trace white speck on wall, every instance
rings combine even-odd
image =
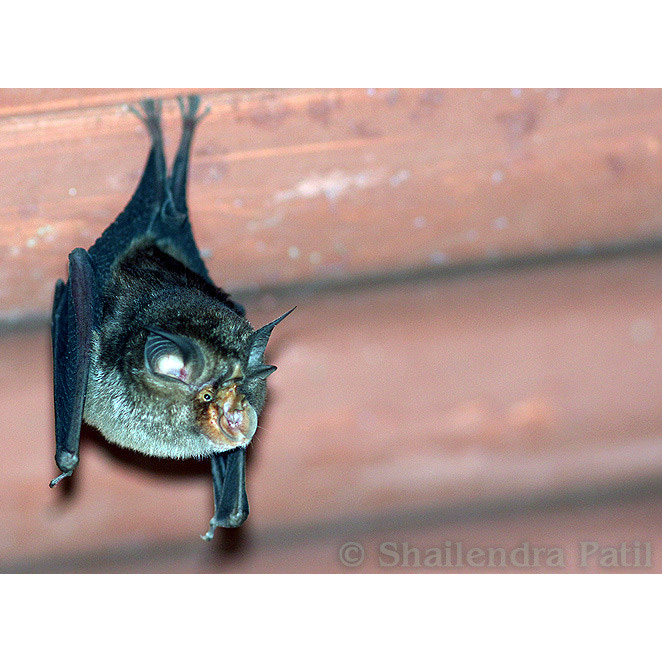
[[[493,184],[497,184],[502,182],[504,178],[504,173],[500,170],[496,170],[491,174],[491,179]]]
[[[261,220],[253,220],[249,221],[246,225],[246,229],[251,232],[271,228],[276,226],[282,221],[282,217],[277,215]]]
[[[511,90],[511,95],[516,98],[517,98],[521,97],[522,93],[522,89],[520,88],[514,88],[512,89]]]
[[[337,240],[336,239],[333,243],[333,249],[336,253],[340,255],[344,255],[347,254],[347,248],[341,241]]]
[[[292,259],[298,259],[300,255],[300,251],[298,247],[294,246],[290,246],[288,249],[288,256]]]
[[[466,234],[466,239],[471,242],[476,241],[478,237],[478,233],[477,230],[473,229],[474,230],[469,230]]]
[[[69,196],[76,196],[77,192],[77,189],[72,187],[73,188],[70,188],[68,192]]]
[[[646,150],[653,154],[659,153],[660,149],[660,140],[653,136],[645,136],[642,141],[644,145]]]
[[[449,262],[449,257],[446,253],[439,251],[433,251],[430,255],[430,262],[435,265],[440,265],[445,264]]]
[[[365,172],[361,172],[354,178],[354,183],[357,188],[364,188],[370,184],[370,176]]]
[[[499,217],[495,219],[494,218],[493,224],[494,228],[498,230],[502,230],[508,227],[508,221],[506,217]]]
[[[415,228],[420,229],[425,227],[426,225],[426,220],[424,217],[420,216],[413,219],[412,224]]]
[[[37,241],[36,238],[32,237],[26,241],[26,247],[28,248],[32,248],[36,245]]]
[[[376,185],[383,181],[385,176],[383,171],[372,171],[368,170],[353,174],[346,174],[339,170],[334,170],[325,175],[313,175],[299,182],[294,188],[276,192],[273,199],[276,204],[300,198],[312,198],[323,195],[328,199],[333,200],[349,192],[353,189],[365,189]]]
[[[310,263],[314,265],[320,264],[322,260],[321,252],[315,251],[310,254],[309,259]]]
[[[106,179],[106,186],[111,189],[116,191],[122,189],[122,179],[119,175],[115,174],[110,174]]]
[[[53,226],[49,225],[44,225],[46,226],[42,226],[37,229],[36,233],[38,237],[42,237],[46,235],[54,234],[54,230]]]
[[[408,180],[410,176],[410,171],[402,169],[395,174],[390,177],[389,182],[391,186],[395,187]]]
[[[222,172],[218,166],[212,166],[208,168],[207,176],[213,181],[218,181],[222,179]]]
[[[21,253],[21,248],[18,246],[14,245],[10,248],[9,252],[10,256],[15,257],[19,256]]]
[[[376,92],[376,88],[368,88],[366,91],[366,92],[369,96],[373,96]]]

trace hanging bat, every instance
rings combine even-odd
[[[151,137],[151,148],[139,185],[126,208],[87,251],[76,247],[69,256],[68,282],[56,282],[52,322],[56,451],[56,463],[62,473],[50,483],[51,487],[72,474],[79,461],[79,441],[82,419],[99,430],[109,442],[152,456],[180,459],[210,457],[216,510],[204,539],[212,539],[216,527],[237,527],[246,520],[249,510],[245,487],[246,448],[254,435],[265,398],[267,378],[276,368],[263,362],[266,345],[273,328],[292,311],[255,331],[245,318],[245,309],[212,283],[194,240],[187,210],[186,189],[189,154],[195,127],[210,109],[198,114],[199,97],[178,98],[182,116],[182,136],[170,175],[166,168],[161,127],[161,102],[147,99],[131,111],[143,121]]]

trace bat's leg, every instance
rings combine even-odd
[[[168,181],[169,192],[177,214],[188,218],[188,213],[186,197],[186,189],[188,173],[188,164],[191,146],[195,128],[210,111],[209,105],[199,114],[200,97],[196,95],[191,95],[185,98],[177,97],[182,117],[182,135],[173,166],[172,172]],[[179,238],[179,247],[186,246],[190,264],[197,272],[207,275],[207,271],[192,236],[184,236],[183,232]],[[244,307],[228,297],[227,304],[232,310],[241,316],[246,316]]]
[[[141,120],[147,129],[152,140],[152,145],[141,180],[134,194],[125,211],[139,218],[153,221],[157,213],[168,200],[169,194],[167,183],[167,167],[164,154],[161,124],[161,112],[162,104],[160,100],[146,99],[140,102],[140,110],[133,106],[129,106],[129,110]],[[146,212],[152,210],[150,214]]]
[[[134,239],[157,233],[153,230],[160,221],[160,213],[169,196],[167,182],[167,170],[163,146],[163,139],[161,127],[161,100],[146,99],[142,101],[138,107],[128,106],[129,110],[138,117],[148,130],[152,143],[142,175],[137,187],[130,200],[122,212],[89,250],[101,283],[107,279],[115,257],[128,248]]]
[[[186,192],[186,186],[188,170],[188,164],[190,149],[194,132],[197,125],[211,110],[208,106],[202,113],[198,114],[200,99],[197,95],[189,95],[185,101],[182,97],[177,97],[181,112],[183,128],[180,142],[173,166],[172,173],[169,182],[173,202],[177,211],[181,213],[187,213]]]
[[[245,486],[246,464],[246,448],[241,448],[234,450],[212,455],[211,460],[215,505],[215,513],[210,522],[209,532],[201,536],[205,541],[213,538],[214,532],[217,527],[232,528],[240,526],[248,517],[249,509]]]
[[[142,112],[132,105],[128,106],[129,110],[139,118],[147,128],[153,143],[153,147],[157,148],[155,152],[159,152],[157,147],[162,147],[163,143],[161,124],[161,113],[162,105],[161,100],[145,99],[140,102]],[[165,157],[162,149],[156,156],[157,165],[156,169],[158,173],[163,175],[165,181],[166,169]]]
[[[53,488],[63,477],[71,476],[78,463],[79,438],[89,371],[93,331],[99,320],[99,304],[97,297],[95,273],[90,256],[83,248],[77,248],[69,255],[69,279],[66,285],[60,280],[56,285],[52,325],[54,372],[54,400],[55,408],[56,462],[62,473],[49,484]]]
[[[205,265],[201,257],[189,223],[186,199],[186,189],[189,155],[195,128],[210,109],[198,113],[200,98],[193,95],[184,99],[178,98],[182,116],[182,134],[171,174],[167,179],[165,192],[160,212],[150,225],[150,229],[162,249],[173,254],[190,268],[211,282]],[[232,301],[228,306],[233,307]]]

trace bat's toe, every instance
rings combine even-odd
[[[205,534],[201,534],[201,538],[204,540],[212,540],[216,528],[236,528],[242,525],[246,520],[249,514],[247,509],[239,509],[228,514],[221,518],[214,517],[210,522],[210,526],[209,531]]]

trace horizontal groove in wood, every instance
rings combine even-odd
[[[258,535],[253,538],[204,546],[184,541],[145,548],[120,548],[90,555],[80,554],[5,567],[11,572],[194,573],[439,573],[659,573],[662,569],[662,527],[662,499],[649,496],[622,503],[583,504],[533,512],[508,514],[479,520],[459,520],[402,528],[349,530],[340,526],[318,539],[299,541],[294,538],[290,544],[271,545]],[[361,544],[364,560],[355,566],[344,564],[340,559],[343,545]],[[473,565],[468,561],[471,549],[483,550],[483,554],[472,557]],[[504,550],[492,552],[494,561],[490,562],[490,549]],[[650,549],[650,564],[647,557],[647,544]],[[560,548],[561,554],[551,552]]]

